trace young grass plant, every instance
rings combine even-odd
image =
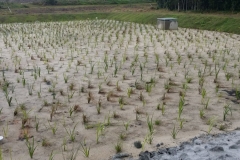
[[[40,88],[38,92],[38,98],[41,98],[41,82],[40,84]]]
[[[64,72],[63,74],[64,82],[67,83],[69,78]]]
[[[125,133],[121,133],[119,136],[119,137],[121,140],[125,140],[127,138],[127,134]]]
[[[84,139],[84,144],[80,143],[82,150],[82,152],[87,159],[90,155],[90,146],[88,147],[86,146],[85,141]]]
[[[22,113],[22,118],[21,116],[22,122],[22,128],[24,128],[24,126],[27,122],[29,118],[29,114],[31,111],[32,110],[26,111],[25,109],[21,109]]]
[[[23,86],[24,88],[26,84],[26,80],[23,76],[22,81]]]
[[[119,69],[117,65],[117,63],[115,63],[114,73],[114,77],[116,77]]]
[[[152,116],[150,119],[148,115],[147,119],[147,122],[149,133],[153,134],[154,130],[154,126],[153,128],[154,124],[152,118],[153,120]]]
[[[223,121],[226,121],[226,116],[230,114],[228,113],[230,113],[232,117],[232,110],[229,104],[228,104],[224,106],[223,113]]]
[[[162,115],[164,115],[166,110],[166,107],[164,103],[160,104],[162,105],[158,104],[157,106],[157,110],[161,110]]]
[[[105,121],[106,119],[107,121],[107,122],[103,124],[107,125],[105,126],[110,126],[111,122],[111,116],[109,111],[109,114],[106,116],[105,117],[104,123]]]
[[[52,151],[49,156],[49,160],[53,160],[55,155],[53,151]]]
[[[205,115],[205,112],[203,108],[199,110],[199,114],[201,119],[203,119]]]
[[[69,111],[69,115],[71,118],[73,114],[75,110],[74,111],[74,106],[70,107],[69,108],[68,113]]]
[[[90,67],[91,69],[90,74],[93,74],[95,63],[93,64],[91,61],[90,63]]]
[[[140,67],[141,76],[141,80],[143,80],[143,67],[141,63],[140,64],[139,68]]]
[[[150,93],[152,90],[153,84],[151,83],[146,83],[145,87],[146,91],[146,92]]]
[[[209,126],[207,133],[208,133],[209,135],[212,130],[215,124],[215,117],[211,117],[208,121],[207,123]]]
[[[38,133],[39,129],[39,126],[40,122],[35,115],[35,128]]]
[[[183,127],[183,125],[185,121],[184,119],[179,119],[179,126],[181,130]]]
[[[62,155],[64,160],[76,160],[78,152],[79,151],[81,146],[80,145],[76,148],[78,149],[74,149],[74,144],[70,152],[70,156],[69,154],[67,158],[66,159],[62,150]]]
[[[118,153],[122,151],[122,142],[120,141],[119,140],[115,146],[115,150],[117,154]]]
[[[175,124],[174,127],[171,133],[172,138],[175,139],[176,139],[176,137],[179,131],[176,129]]]
[[[166,81],[164,84],[164,88],[167,92],[168,94],[171,88],[171,86],[169,82],[170,81]]]
[[[74,95],[75,91],[73,91],[69,92],[67,88],[68,97],[66,98],[68,98],[68,102],[70,102],[70,99],[72,99]]]
[[[180,97],[178,108],[178,118],[180,119],[183,111],[185,102],[184,97]]]
[[[70,141],[74,142],[76,137],[76,133],[75,130],[78,123],[76,123],[73,128],[74,129],[68,129],[64,127],[69,137]]]
[[[12,102],[12,98],[9,94],[8,85],[4,84],[3,89],[5,96],[6,99],[9,107],[11,106]]]
[[[35,151],[37,147],[35,144],[34,137],[32,140],[32,142],[31,142],[27,139],[26,143],[25,143],[28,149],[29,154],[31,159],[32,159]]]
[[[66,137],[64,137],[63,140],[62,144],[63,150],[64,151],[66,151],[66,147],[67,143]]]
[[[235,95],[238,101],[239,99],[240,101],[240,89],[236,87],[235,91]]]
[[[206,109],[208,109],[210,98],[207,98],[207,101],[206,99],[204,103],[204,99],[203,101],[202,99],[204,107]]]
[[[205,98],[207,94],[206,89],[202,88],[201,95],[202,95],[202,99],[204,99]]]
[[[220,69],[221,68],[217,69],[217,64],[215,62],[215,77],[214,82],[216,83],[217,82],[219,71],[220,73]]]
[[[29,95],[32,95],[33,93],[33,84],[28,84],[28,91]]]
[[[104,129],[105,129],[104,124],[100,123],[97,125],[96,136],[96,143],[98,144],[99,143],[99,139],[100,137],[103,133]]]
[[[158,126],[161,125],[162,121],[161,123],[161,120],[155,120],[154,124]]]
[[[147,144],[152,144],[153,138],[153,133],[150,132],[149,131],[145,137],[145,142],[149,143]]]
[[[98,115],[99,114],[101,113],[101,107],[102,107],[101,103],[101,99],[100,98],[96,107]]]
[[[56,131],[58,130],[56,121],[52,126],[48,121],[49,126],[52,131],[53,135],[56,135]]]
[[[126,132],[127,131],[130,123],[128,120],[127,122],[123,122],[123,124],[125,128]]]
[[[124,102],[124,98],[123,97],[119,97],[119,100],[118,100],[120,107],[121,110],[123,110]]]
[[[128,88],[127,91],[128,98],[130,98],[131,94],[133,93],[133,89],[132,88]]]
[[[9,128],[7,123],[6,127],[3,127],[3,131],[4,137],[6,137],[7,139],[8,135]]]

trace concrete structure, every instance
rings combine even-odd
[[[178,28],[178,23],[176,18],[157,18],[157,28],[158,28],[162,30],[177,30]]]

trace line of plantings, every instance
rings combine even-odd
[[[202,130],[208,134],[215,133],[231,128],[231,124],[239,123],[236,117],[240,116],[239,107],[240,91],[239,87],[240,69],[239,65],[240,57],[240,36],[232,34],[180,28],[176,31],[166,31],[158,30],[152,25],[112,20],[96,20],[58,22],[1,24],[0,45],[2,45],[0,52],[1,88],[0,92],[1,114],[7,113],[1,124],[4,137],[3,150],[10,150],[12,157],[23,156],[28,152],[30,158],[38,157],[52,159],[56,156],[65,159],[75,159],[80,156],[95,158],[99,156],[90,151],[97,150],[103,153],[106,145],[111,148],[110,153],[104,153],[103,156],[108,157],[115,152],[128,151],[134,150],[133,146],[144,149],[155,146],[153,139],[171,137],[172,142],[183,137],[185,133],[196,131],[201,134]],[[9,156],[4,151],[3,156]],[[21,144],[23,140],[26,147]]]

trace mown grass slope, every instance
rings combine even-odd
[[[185,28],[190,28],[208,30],[216,31],[233,33],[240,34],[240,16],[237,14],[211,14],[203,13],[205,14],[188,12],[187,13],[181,12],[172,12],[164,10],[143,10],[139,9],[133,10],[119,10],[99,11],[97,6],[94,10],[81,11],[77,12],[78,11],[72,12],[61,12],[61,10],[55,13],[44,13],[10,14],[0,14],[0,23],[26,22],[45,21],[45,22],[54,21],[60,21],[79,20],[94,19],[98,16],[98,19],[110,19],[122,21],[126,21],[140,23],[156,25],[156,19],[160,17],[173,17],[178,18],[179,26]],[[27,8],[23,10],[26,12],[28,10]]]

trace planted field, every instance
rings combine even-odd
[[[16,159],[85,159],[106,159],[118,152],[127,152],[136,157],[141,150],[156,150],[156,145],[162,142],[164,147],[172,146],[201,134],[219,133],[225,130],[231,130],[239,126],[240,108],[239,104],[240,100],[240,36],[232,34],[180,28],[176,31],[160,31],[153,26],[128,22],[122,22],[111,20],[95,20],[61,22],[0,24],[0,68],[1,72],[0,85],[0,125],[2,129],[2,140],[0,156]]]

